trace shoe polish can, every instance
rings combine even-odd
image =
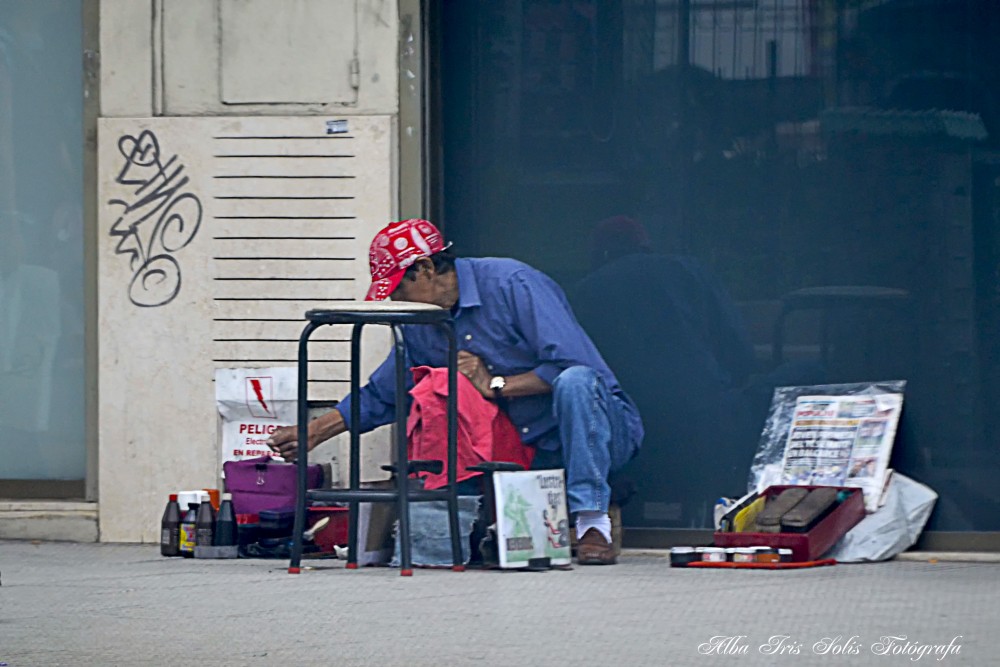
[[[701,560],[707,562],[711,562],[715,563],[726,562],[726,551],[724,548],[714,547],[703,547],[701,555]]]
[[[779,562],[792,562],[793,554],[792,549],[786,548],[780,548],[777,550],[779,557]]]
[[[779,555],[777,549],[766,546],[752,547],[754,554],[754,562],[761,563],[772,563],[779,562]]]
[[[670,552],[671,566],[676,567],[685,567],[692,562],[700,561],[700,556],[693,547],[673,547]]]
[[[734,551],[733,558],[733,563],[750,563],[755,562],[755,553],[753,549],[749,548],[738,548]]]

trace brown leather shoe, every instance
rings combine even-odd
[[[579,565],[608,565],[616,563],[617,557],[613,545],[607,541],[596,528],[590,528],[579,541],[577,547],[577,560]]]

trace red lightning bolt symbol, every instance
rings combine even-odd
[[[258,379],[250,379],[251,384],[256,395],[259,401],[264,408],[266,412],[271,413],[264,398],[260,382]]]

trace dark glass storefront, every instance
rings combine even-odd
[[[929,528],[940,531],[1000,531],[998,379],[1000,312],[1000,4],[987,0],[499,0],[432,3],[430,18],[435,41],[435,111],[441,176],[437,215],[462,255],[511,255],[544,269],[580,300],[577,287],[590,271],[594,224],[612,216],[627,216],[645,227],[653,250],[690,257],[723,286],[740,314],[754,354],[748,377],[770,373],[782,362],[800,362],[798,378],[832,383],[906,379],[905,409],[891,464],[941,495]],[[627,317],[656,300],[637,286],[604,293],[607,313],[602,350],[643,412],[648,434],[644,452],[626,472],[639,490],[625,511],[628,526],[708,528],[715,497],[739,492],[764,418],[756,402],[740,403],[742,426],[722,426],[737,409],[729,404],[748,382],[741,373],[717,374],[713,385],[687,355],[670,354],[676,332],[664,321]],[[797,289],[872,287],[819,292],[828,296],[790,313],[778,333],[778,315]]]

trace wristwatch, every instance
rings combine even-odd
[[[502,399],[502,391],[507,383],[503,376],[495,376],[490,379],[489,388],[494,392],[495,398],[498,401]]]

